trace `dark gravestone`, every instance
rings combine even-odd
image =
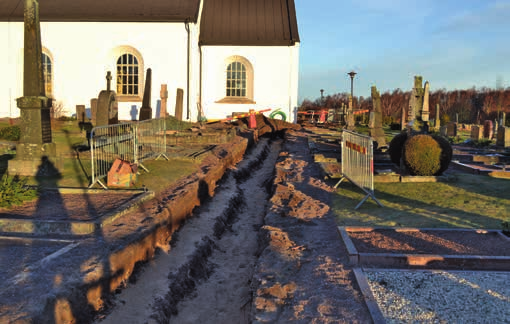
[[[499,146],[506,148],[510,147],[510,127],[505,127],[501,126],[498,128],[497,137],[497,143],[495,143]]]
[[[176,119],[180,121],[184,120],[183,119],[183,101],[184,93],[183,89],[179,88],[178,87],[176,94],[175,114]]]
[[[23,85],[23,97],[17,99],[17,105],[20,110],[20,127],[21,133],[20,140],[16,147],[16,157],[8,162],[8,174],[27,176],[51,176],[59,172],[57,168],[61,166],[61,161],[56,156],[56,145],[52,141],[51,117],[50,112],[52,105],[52,100],[46,96],[43,74],[41,37],[39,17],[39,5],[37,0],[25,0],[24,11],[24,62]]]
[[[492,139],[493,137],[493,126],[492,121],[488,120],[487,119],[484,123],[483,130],[483,137],[486,139]]]
[[[447,136],[450,137],[456,137],[457,135],[457,123],[454,123],[452,122],[447,124]]]
[[[105,126],[119,123],[118,122],[118,109],[115,92],[111,90],[111,84],[112,76],[109,70],[106,77],[107,81],[107,89],[100,92],[98,98],[97,105],[96,118],[96,122],[93,126]]]
[[[76,118],[79,123],[84,123],[86,119],[86,110],[85,105],[76,105]]]
[[[93,98],[90,100],[91,108],[91,121],[92,125],[96,125],[97,115],[97,106],[98,100],[97,98]]]
[[[152,73],[150,68],[148,68],[146,74],[146,81],[144,91],[142,106],[140,109],[139,118],[140,121],[151,119],[152,119],[151,97],[151,77]]]

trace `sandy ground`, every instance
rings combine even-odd
[[[253,152],[231,172],[221,185],[215,197],[207,204],[201,207],[179,232],[169,254],[161,254],[137,275],[137,281],[118,295],[112,312],[98,319],[97,323],[264,323],[284,323],[288,322],[311,323],[371,322],[370,316],[357,287],[328,205],[332,189],[320,180],[321,175],[308,151],[306,134],[297,131],[288,137],[280,154],[281,140],[261,142]],[[224,223],[217,227],[219,218]]]
[[[176,235],[169,254],[161,253],[137,275],[136,283],[130,286],[117,295],[114,309],[111,313],[97,321],[101,323],[201,323],[250,323],[251,294],[250,285],[257,259],[258,239],[257,232],[262,225],[269,196],[268,188],[273,176],[275,162],[281,147],[282,139],[274,140],[262,139],[255,149],[234,170],[230,171],[217,190],[215,197],[195,211],[193,216]],[[182,278],[182,269],[186,267],[186,259],[192,263],[191,271],[196,271],[197,280],[185,287],[176,284],[187,281]],[[207,246],[205,254],[196,258],[195,248],[201,246]],[[181,294],[181,298],[174,298]]]

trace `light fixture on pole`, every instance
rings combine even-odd
[[[352,71],[348,73],[346,73],[350,76],[351,82],[351,97],[353,97],[353,80],[355,76],[357,73],[353,71]]]

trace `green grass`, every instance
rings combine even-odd
[[[357,211],[353,209],[361,200],[365,196],[361,190],[349,183],[342,183],[339,187],[333,203],[337,224],[341,226],[376,226],[409,227],[450,228],[454,227],[469,228],[501,229],[502,221],[508,220],[510,213],[510,180],[499,179],[483,176],[461,174],[456,181],[449,183],[383,183],[375,185],[375,196],[385,207],[380,207],[371,199],[367,200]]]
[[[69,154],[75,152],[77,146],[87,143],[86,133],[79,129],[77,122],[62,122],[52,130],[52,137],[57,149],[57,155],[63,159],[63,169],[60,176],[56,177],[49,177],[43,180],[33,178],[29,178],[28,184],[33,185],[40,185],[50,187],[60,187],[85,188],[89,186],[91,170],[90,159],[80,159],[74,158],[74,154]],[[141,189],[143,185],[150,190],[158,192],[166,188],[170,184],[183,177],[190,175],[198,170],[201,159],[172,159],[168,161],[162,159],[142,162],[150,172],[146,172],[140,168],[136,185],[130,189]],[[7,171],[8,160],[15,157],[15,152],[3,150],[0,154],[0,177]],[[1,122],[0,127],[4,124],[8,127],[8,122]],[[96,183],[95,188],[101,188]],[[80,154],[86,157],[88,154]],[[181,126],[184,127],[182,122]]]

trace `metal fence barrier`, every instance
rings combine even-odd
[[[88,188],[93,187],[96,183],[100,184],[103,188],[107,189],[106,185],[103,181],[114,162],[117,158],[137,165],[149,173],[149,171],[141,162],[150,159],[156,159],[163,157],[168,160],[166,153],[166,124],[165,119],[153,119],[146,121],[95,127],[91,131],[89,140],[91,155],[91,183]]]
[[[342,132],[342,177],[334,187],[337,188],[344,179],[347,179],[361,189],[367,194],[355,208],[358,209],[370,196],[379,206],[383,207],[383,205],[376,199],[374,191],[374,178],[373,155],[373,140],[371,137],[345,130]]]

